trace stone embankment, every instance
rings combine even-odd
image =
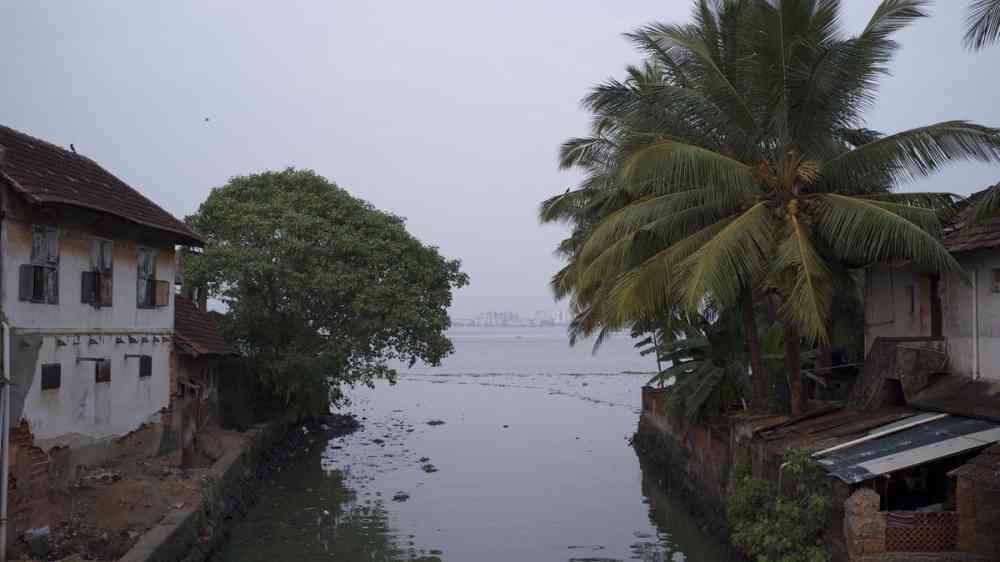
[[[234,448],[213,464],[208,475],[203,479],[201,499],[197,504],[172,512],[140,538],[119,562],[204,562],[225,542],[229,523],[240,519],[253,504],[263,481],[274,468],[281,465],[302,448],[306,435],[317,432],[333,435],[348,433],[358,428],[356,420],[348,416],[327,416],[309,421],[306,425],[275,422],[259,425],[246,432],[246,439],[241,447]]]

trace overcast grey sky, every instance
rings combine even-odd
[[[475,0],[262,2],[182,1],[163,2],[5,2],[0,10],[0,62],[5,86],[0,91],[0,123],[67,147],[69,142],[180,217],[194,211],[212,187],[223,185],[230,176],[290,166],[311,168],[379,208],[407,217],[410,232],[462,261],[473,282],[457,294],[452,314],[462,317],[493,308],[525,312],[554,307],[546,282],[559,265],[551,252],[564,232],[558,226],[539,227],[535,213],[539,201],[572,185],[576,178],[555,168],[557,147],[565,138],[587,132],[587,116],[577,104],[588,88],[639,58],[620,34],[648,21],[687,21],[689,0],[479,1]],[[1000,127],[1000,46],[976,55],[962,50],[960,41],[966,0],[938,0],[933,17],[899,35],[904,46],[868,125],[888,132],[947,119],[968,119]],[[955,168],[914,188],[966,193],[1000,181],[1000,168],[970,165]],[[878,3],[874,0],[844,0],[845,24],[859,30]]]

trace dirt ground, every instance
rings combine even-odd
[[[117,560],[133,546],[141,535],[158,523],[169,511],[191,506],[200,500],[202,483],[212,463],[245,438],[239,433],[209,427],[197,437],[194,458],[188,459],[187,468],[179,468],[179,454],[152,458],[124,458],[96,467],[88,467],[80,471],[78,478],[65,489],[51,491],[47,502],[52,522],[44,560]],[[32,560],[32,546],[21,539],[15,544],[11,553],[13,559]],[[41,555],[36,544],[34,551],[35,556]]]

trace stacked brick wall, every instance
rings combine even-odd
[[[664,390],[645,388],[643,392],[643,412],[633,443],[642,461],[651,465],[661,476],[664,487],[673,489],[675,497],[689,500],[689,508],[704,523],[722,536],[726,536],[727,527],[725,507],[732,465],[732,451],[728,432],[718,428],[692,423],[678,424],[667,416],[662,406],[665,395]]]
[[[28,423],[23,420],[11,430],[10,440],[12,452],[9,483],[10,499],[9,511],[13,529],[13,537],[28,529],[47,524],[44,506],[51,488],[51,460],[45,452],[34,445],[34,439]]]
[[[963,551],[961,542],[969,537],[962,535],[959,513],[955,512],[923,513],[913,512],[879,512],[881,496],[869,488],[862,488],[855,491],[845,502],[844,532],[848,560],[852,562],[964,562],[996,560],[996,558]]]

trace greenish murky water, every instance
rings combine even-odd
[[[655,475],[644,475],[627,440],[637,421],[640,388],[649,375],[628,374],[651,369],[647,360],[636,356],[627,340],[613,341],[595,358],[587,348],[567,350],[561,330],[469,330],[452,334],[458,351],[452,361],[437,369],[417,368],[402,376],[398,385],[356,390],[349,410],[362,420],[364,430],[331,439],[311,434],[312,444],[266,483],[256,506],[237,527],[217,559],[228,562],[291,560],[388,561],[610,561],[615,560],[724,562],[736,559],[726,548],[701,532],[675,499],[657,486]]]

